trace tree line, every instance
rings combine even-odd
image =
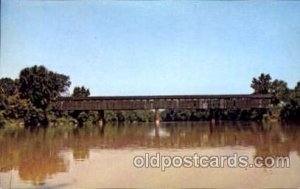
[[[294,88],[290,89],[285,81],[277,79],[273,80],[270,74],[261,73],[257,78],[253,78],[250,86],[253,90],[253,94],[270,94],[272,97],[272,101],[271,106],[267,109],[258,109],[254,108],[249,110],[234,109],[218,110],[190,110],[165,110],[162,115],[162,121],[208,121],[212,119],[212,115],[213,117],[219,120],[234,121],[260,121],[264,119],[273,119],[285,121],[300,121],[300,80]]]
[[[36,127],[41,125],[46,126],[52,123],[56,123],[60,120],[70,121],[76,124],[83,125],[87,123],[94,124],[98,121],[98,112],[92,111],[75,111],[63,112],[55,110],[52,103],[58,96],[66,95],[71,84],[70,77],[50,70],[43,66],[38,66],[34,66],[25,68],[21,70],[18,79],[4,78],[0,78],[0,127],[9,122],[14,122],[14,120],[19,120],[26,126]],[[254,120],[252,121],[262,120],[266,114],[270,116],[278,116],[280,119],[294,121],[300,119],[300,82],[291,90],[285,81],[276,79],[274,81],[269,74],[262,74],[252,80],[251,87],[254,91],[253,94],[271,94],[273,98],[272,101],[272,107],[268,110],[253,109],[249,110],[218,110],[214,111],[210,110],[164,110],[161,117],[162,121],[195,121],[210,120],[212,115],[221,120]],[[153,111],[149,110],[138,110],[134,111],[105,111],[105,118],[107,122],[149,122],[153,121],[154,115]],[[82,86],[75,86],[71,95],[72,97],[86,97],[90,95],[89,89]]]
[[[60,121],[63,123],[69,123],[71,122],[80,126],[87,124],[96,124],[99,116],[97,111],[57,111],[55,110],[53,101],[59,96],[66,95],[71,84],[70,77],[50,70],[43,66],[39,66],[35,65],[35,66],[22,69],[17,79],[5,78],[0,78],[0,127],[4,126],[6,122],[14,124],[16,120],[24,124],[25,127],[47,126],[50,124],[55,124]],[[153,121],[153,112],[140,110],[138,111],[121,111],[117,112],[113,111],[105,111],[105,119],[109,122],[121,122],[125,121],[136,122],[148,122]],[[82,86],[75,86],[71,95],[73,97],[87,97],[91,95],[89,89]]]

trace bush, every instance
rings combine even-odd
[[[25,127],[35,127],[41,125],[48,125],[47,115],[45,113],[42,109],[32,108],[27,112],[27,113],[25,117],[24,116],[24,121]]]
[[[4,117],[2,112],[0,112],[0,128],[4,127],[5,123]]]
[[[86,122],[88,119],[88,114],[85,112],[81,112],[81,114],[80,112],[77,118],[77,119],[79,126],[83,126],[84,122]]]

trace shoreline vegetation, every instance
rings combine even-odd
[[[98,112],[94,111],[56,111],[53,106],[53,100],[60,96],[85,97],[90,96],[90,90],[83,86],[78,86],[74,87],[72,94],[69,94],[69,88],[71,84],[70,77],[63,74],[61,74],[48,70],[45,66],[36,66],[25,68],[20,72],[18,79],[4,78],[0,78],[0,128],[5,127],[33,127],[59,125],[72,125],[79,126],[96,125],[98,120]],[[257,78],[253,78],[251,85],[254,91],[253,94],[272,94],[272,103],[268,109],[257,109],[243,110],[237,109],[219,110],[215,110],[214,113],[216,120],[227,121],[300,121],[300,80],[294,88],[290,89],[285,81],[276,79],[274,81],[269,74],[261,73]],[[134,111],[105,111],[104,117],[106,122],[111,123],[136,122],[154,122],[154,112],[151,110],[136,110]],[[163,110],[161,113],[161,121],[165,122],[188,121],[207,121],[211,120],[212,114],[212,110],[196,110]]]

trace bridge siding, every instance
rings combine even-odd
[[[136,110],[159,109],[222,109],[237,108],[241,109],[260,108],[267,108],[271,101],[271,97],[268,95],[211,95],[212,96],[206,95],[199,96],[193,95],[188,96],[169,96],[129,97],[94,97],[80,98],[62,97],[56,100],[56,105],[57,109],[62,110]]]

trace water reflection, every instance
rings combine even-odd
[[[165,128],[158,127],[154,127],[148,134],[148,136],[153,137],[159,138],[162,137],[170,137],[170,135],[169,131]]]
[[[77,128],[73,129],[64,127],[43,129],[43,128],[31,130],[20,129],[16,130],[0,130],[0,172],[4,173],[13,170],[17,170],[20,178],[25,181],[29,181],[34,184],[43,184],[47,179],[60,172],[67,172],[69,168],[69,162],[61,156],[61,152],[65,150],[72,150],[73,161],[83,161],[90,158],[90,151],[93,149],[163,149],[204,148],[247,146],[255,147],[255,156],[288,156],[291,152],[296,151],[300,156],[300,128],[296,125],[279,125],[278,123],[268,124],[244,123],[221,123],[214,125],[207,123],[162,123],[160,127],[156,127],[152,124],[109,125],[102,127]]]

